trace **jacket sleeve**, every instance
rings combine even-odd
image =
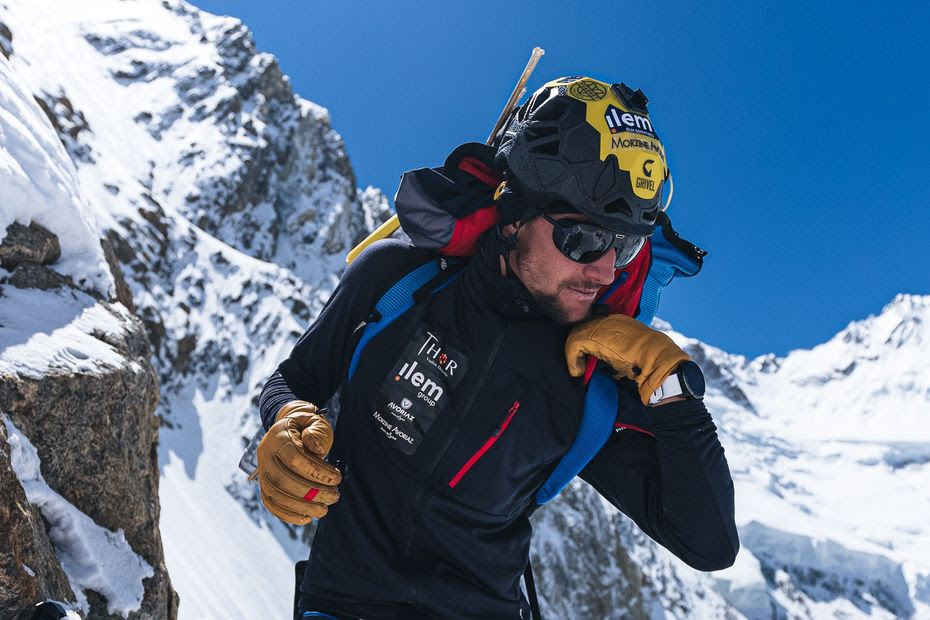
[[[639,408],[636,418],[649,420],[644,425],[653,436],[633,430],[617,431],[581,473],[581,477],[637,524],[643,531],[693,568],[704,571],[720,570],[733,564],[739,548],[734,512],[734,488],[722,447],[716,435],[716,427],[701,400],[679,401],[652,408],[644,407],[633,390],[622,382],[618,386],[621,408]]]
[[[283,361],[265,383],[259,401],[259,407],[263,424],[266,429],[270,427],[277,413],[284,404],[295,399],[305,400],[320,406],[326,403],[340,386],[348,359],[350,341],[356,328],[367,318],[381,294],[403,273],[406,266],[424,262],[423,252],[394,239],[377,243],[366,249],[345,271],[338,285],[316,319],[298,341],[287,359]]]

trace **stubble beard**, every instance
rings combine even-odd
[[[539,308],[547,317],[560,324],[571,325],[577,324],[585,320],[590,317],[593,303],[589,305],[584,315],[578,318],[572,318],[569,311],[559,299],[559,295],[562,290],[575,287],[582,288],[594,288],[587,283],[573,283],[567,282],[561,284],[554,294],[549,294],[530,291]]]

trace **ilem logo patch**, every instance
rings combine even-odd
[[[427,431],[450,400],[451,394],[467,370],[468,359],[461,353],[445,343],[443,333],[431,328],[421,328],[409,343],[383,383],[372,406],[371,422],[383,438],[405,454],[413,454]]]
[[[612,105],[608,105],[604,117],[609,129],[612,134],[627,132],[636,133],[658,139],[649,118],[636,113],[624,111]]]

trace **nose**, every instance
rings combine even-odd
[[[585,264],[584,276],[604,287],[614,281],[615,273],[614,265],[616,258],[616,250],[611,249],[597,260],[591,263]]]

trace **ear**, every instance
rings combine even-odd
[[[501,231],[504,236],[508,236],[512,235],[519,229],[522,223],[518,221],[511,224],[507,224],[502,227]]]

